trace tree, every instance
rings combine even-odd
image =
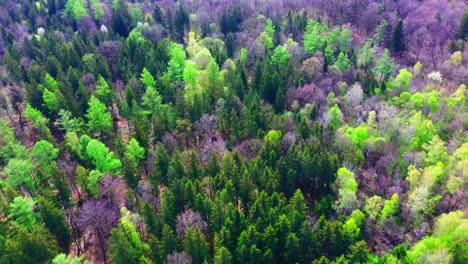
[[[214,263],[215,264],[228,264],[232,263],[232,256],[230,252],[226,247],[222,246],[215,250]]]
[[[60,245],[63,250],[67,250],[69,246],[70,238],[70,232],[66,221],[64,212],[61,209],[54,205],[54,203],[48,199],[44,197],[40,196],[37,204],[42,222],[44,222],[45,226],[56,238]]]
[[[108,83],[103,76],[99,75],[96,87],[96,94],[98,97],[100,101],[104,102],[104,104],[108,105],[110,102],[112,91]]]
[[[404,69],[401,69],[395,79],[395,80],[399,86],[406,90],[411,82],[413,78],[413,76],[411,72],[409,72],[406,68],[402,68]]]
[[[45,140],[41,140],[37,142],[36,143],[33,148],[33,157],[38,164],[44,169],[47,169],[57,157],[58,155],[59,150],[56,148],[49,142]]]
[[[30,229],[27,228],[15,223],[12,223],[9,228],[5,240],[2,255],[2,263],[49,263],[58,252],[58,248],[54,239],[45,227],[41,225],[35,225]]]
[[[392,195],[391,199],[385,201],[384,203],[384,207],[383,207],[381,216],[380,221],[383,222],[387,220],[387,218],[393,215],[397,212],[399,205],[399,197],[397,193],[396,193]]]
[[[22,196],[16,196],[10,204],[10,213],[8,217],[12,219],[17,223],[23,226],[28,229],[30,229],[35,225],[37,220],[33,213],[33,208],[36,202],[30,198]]]
[[[264,46],[265,50],[268,50],[274,47],[274,38],[275,28],[271,20],[272,19],[267,19],[266,22],[265,26],[265,30],[262,32],[258,38],[258,41]]]
[[[54,124],[58,126],[60,130],[64,130],[68,132],[77,132],[75,133],[81,132],[82,127],[83,125],[83,121],[79,118],[77,118],[73,117],[72,113],[66,110],[60,109],[59,114],[58,112],[59,117]]]
[[[113,126],[112,118],[109,112],[107,112],[105,104],[99,101],[96,97],[92,96],[88,103],[89,107],[85,115],[88,119],[88,127],[92,130],[101,133],[101,135],[105,134],[110,133]]]
[[[114,153],[109,151],[109,150],[103,143],[96,139],[92,139],[86,146],[86,153],[91,160],[91,161],[95,166],[98,171],[105,173],[111,173],[115,175],[118,175],[120,171],[122,165],[120,160],[114,157]]]
[[[340,52],[338,56],[338,58],[335,64],[338,70],[342,73],[346,72],[346,71],[349,67],[349,60],[346,55],[342,52]]]
[[[183,241],[183,247],[185,252],[192,257],[193,263],[198,264],[204,263],[208,257],[208,244],[205,240],[205,238],[203,234],[199,228],[190,229],[186,231]]]
[[[371,45],[372,41],[368,39],[365,44],[361,47],[360,52],[358,56],[357,61],[358,66],[359,66],[367,70],[371,67],[375,60],[374,53]]]
[[[392,30],[390,37],[388,46],[391,51],[395,53],[399,53],[401,54],[405,49],[405,43],[404,36],[403,23],[402,19],[398,19],[398,21],[397,22]]]
[[[460,22],[459,27],[457,34],[457,37],[462,40],[465,40],[466,42],[468,35],[468,11],[464,11],[463,15]]]
[[[126,147],[126,150],[125,155],[130,162],[131,162],[133,166],[137,166],[139,163],[144,157],[145,153],[145,148],[141,147],[139,143],[136,139],[132,138],[131,138]]]
[[[336,208],[342,210],[351,211],[357,207],[357,199],[356,194],[358,186],[356,180],[354,174],[347,169],[343,167],[338,170],[337,174],[337,178],[335,183],[338,189],[338,193],[339,195],[338,199],[335,203]]]
[[[167,72],[170,82],[172,83],[183,78],[183,73],[185,65],[185,52],[183,48],[178,44],[173,42],[170,46],[169,51],[169,55],[170,59],[168,63],[168,68]]]
[[[29,159],[11,159],[8,163],[4,170],[5,175],[8,177],[7,181],[9,185],[13,187],[13,188],[17,188],[23,185],[29,192],[33,192],[35,189],[35,184],[30,175],[32,171],[33,167],[32,161]]]
[[[52,264],[88,264],[88,261],[83,258],[83,256],[79,256],[81,257],[67,255],[63,253],[62,253],[53,258],[52,260]]]
[[[376,74],[380,76],[379,81],[383,79],[386,80],[391,76],[394,70],[395,66],[392,58],[388,49],[385,49],[385,50],[383,54],[377,63],[373,70],[375,74]]]
[[[146,243],[142,242],[138,233],[135,228],[134,224],[123,218],[121,218],[118,226],[111,230],[111,235],[109,241],[109,253],[111,257],[113,263],[123,263],[121,264],[130,263],[140,263],[145,262],[149,263],[149,260],[144,256],[149,253],[150,249]]]
[[[69,14],[76,20],[84,16],[88,13],[88,10],[86,9],[85,2],[82,0],[67,0],[64,12],[67,14]]]
[[[369,261],[368,257],[370,253],[370,252],[365,241],[363,240],[362,240],[350,246],[350,252],[348,256],[348,258],[351,262],[352,263],[368,263]]]
[[[327,30],[328,30],[326,26],[327,25],[322,24],[319,22],[313,20],[309,20],[306,27],[306,31],[304,34],[304,40],[303,44],[305,49],[312,54],[316,52],[316,51],[323,50],[325,47],[327,39],[321,34]]]

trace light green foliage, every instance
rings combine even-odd
[[[321,34],[328,30],[327,26],[318,22],[313,20],[309,20],[306,27],[306,31],[304,34],[304,39],[303,43],[304,47],[307,51],[311,53],[315,53],[315,52],[323,49],[326,44],[326,38]]]
[[[345,54],[346,53],[340,52],[338,56],[338,58],[336,62],[335,61],[335,65],[340,72],[343,73],[347,71],[349,67],[349,60]]]
[[[381,212],[382,206],[382,198],[379,196],[375,195],[371,197],[366,199],[366,204],[365,202],[364,210],[369,217],[372,221],[377,221],[377,219],[379,216]]]
[[[401,88],[406,89],[407,89],[411,82],[413,78],[413,76],[411,72],[409,72],[406,68],[402,68],[404,69],[401,69],[395,79],[396,82]]]
[[[459,188],[463,186],[464,183],[468,182],[468,161],[466,157],[468,157],[468,143],[465,143],[457,149],[451,157],[451,164],[449,172],[449,177],[446,188],[450,192],[448,193],[454,194]]]
[[[219,69],[219,67],[214,59],[211,59],[207,67],[206,71],[209,82],[209,86],[215,87],[219,86],[221,81],[221,77]]]
[[[354,219],[352,218],[351,218],[347,220],[343,226],[343,231],[345,235],[351,241],[355,241],[358,237],[360,233],[360,229],[356,224]]]
[[[62,253],[58,255],[52,260],[52,264],[86,264],[89,262],[82,257],[84,256],[79,256],[81,257],[67,255],[63,253]]]
[[[107,104],[110,102],[110,98],[112,91],[107,81],[100,75],[98,77],[96,88],[96,94],[99,99],[100,100],[105,103]]]
[[[410,146],[413,148],[418,148],[423,144],[429,142],[433,138],[437,131],[435,127],[431,120],[426,119],[420,111],[409,118],[408,123],[410,125],[414,128],[414,135],[410,142]]]
[[[168,74],[169,78],[172,82],[177,80],[181,80],[183,77],[183,72],[185,65],[185,52],[183,48],[178,44],[174,43],[171,44],[169,51],[170,60],[168,63]]]
[[[145,256],[149,253],[150,249],[146,243],[142,242],[134,224],[130,222],[123,218],[121,218],[118,226],[111,231],[111,236],[109,240],[109,250],[111,258],[113,263],[119,264],[134,263],[144,263],[148,261]]]
[[[378,47],[381,43],[385,36],[387,25],[388,27],[388,23],[387,20],[383,19],[382,19],[376,29],[374,35],[374,46]]]
[[[66,14],[70,14],[74,19],[78,19],[86,15],[88,11],[84,0],[67,0],[64,11]]]
[[[91,170],[89,173],[86,184],[86,187],[88,191],[91,196],[95,196],[98,194],[99,190],[99,185],[101,181],[105,176],[105,173],[102,172],[97,170]]]
[[[35,185],[33,181],[30,176],[31,171],[32,173],[33,165],[31,159],[11,159],[8,163],[4,170],[5,175],[8,177],[7,182],[10,185],[14,188],[18,188],[19,186],[24,185],[29,191],[33,191],[35,189]]]
[[[461,84],[455,92],[448,98],[447,97],[447,102],[448,106],[453,107],[457,106],[458,105],[464,105],[465,103],[465,98],[464,93],[465,95],[466,86],[465,84]]]
[[[340,126],[342,122],[343,116],[343,115],[338,105],[336,103],[334,106],[330,108],[328,112],[330,119],[328,126],[330,129],[334,129]]]
[[[64,130],[68,132],[81,132],[82,127],[84,122],[80,119],[76,118],[73,117],[72,113],[66,110],[61,109],[58,114],[59,114],[59,117],[55,123],[58,126],[60,130]]]
[[[408,260],[412,263],[452,263],[455,259],[459,260],[465,258],[467,253],[466,242],[468,238],[468,220],[464,217],[464,213],[460,211],[455,211],[447,214],[443,214],[438,217],[435,226],[433,234],[425,237],[414,245],[408,252]]]
[[[44,168],[49,167],[52,162],[57,158],[59,150],[56,148],[49,142],[45,140],[41,140],[37,142],[36,143],[33,148],[33,156],[37,163],[43,167]]]
[[[425,150],[426,154],[425,163],[428,165],[435,165],[439,162],[445,163],[448,158],[448,155],[445,146],[445,142],[437,135],[435,135],[429,143],[421,145],[423,146],[421,147]]]
[[[350,216],[354,221],[357,226],[358,227],[359,227],[363,224],[365,219],[365,215],[358,209],[357,209],[353,211]]]
[[[396,193],[392,195],[391,199],[385,201],[384,203],[384,207],[383,207],[381,216],[380,220],[381,222],[385,222],[388,218],[396,213],[398,209],[399,205],[399,197],[397,193]]]
[[[103,143],[96,139],[92,139],[86,146],[86,153],[91,160],[94,165],[95,165],[96,169],[104,173],[111,173],[115,175],[118,175],[122,164],[120,160],[114,157],[114,153],[109,151],[109,150]]]
[[[271,58],[271,63],[275,65],[285,65],[288,61],[290,56],[289,55],[288,51],[282,46],[277,46],[275,49]]]
[[[104,17],[104,11],[102,7],[102,5],[99,0],[90,0],[91,10],[92,10],[94,19],[99,20]]]
[[[451,56],[450,60],[448,62],[449,64],[457,66],[463,64],[463,57],[461,51],[455,51]]]
[[[432,192],[430,190],[429,186],[422,185],[415,188],[408,192],[408,201],[407,203],[409,207],[412,216],[416,224],[420,223],[426,215],[430,214],[435,208],[436,202],[442,197],[438,196],[432,196]]]
[[[356,194],[358,186],[354,174],[344,167],[343,167],[338,170],[337,174],[337,178],[335,184],[338,190],[339,196],[338,200],[335,203],[336,208],[342,210],[353,210],[357,205],[357,199]]]
[[[283,136],[281,131],[275,130],[270,130],[266,136],[265,135],[264,141],[271,144],[275,146],[279,145],[281,142],[282,136]]]
[[[391,76],[394,70],[395,66],[394,62],[390,55],[389,49],[385,49],[384,53],[378,61],[376,66],[373,68],[374,73],[380,75],[380,77],[386,80]]]
[[[203,49],[201,45],[198,43],[196,34],[195,33],[191,31],[192,32],[189,32],[186,50],[187,53],[189,58],[193,58]]]
[[[264,49],[269,49],[273,48],[274,44],[274,36],[275,28],[271,20],[267,18],[266,22],[265,29],[260,35],[258,38],[258,41],[266,48]]]
[[[107,110],[105,104],[100,101],[96,97],[92,96],[88,103],[89,107],[85,115],[88,119],[88,125],[91,130],[96,131],[102,133],[107,133],[111,132],[112,127],[113,123],[112,122],[112,118],[110,114]]]
[[[349,28],[345,25],[344,24],[341,28],[340,33],[336,40],[336,45],[339,49],[341,52],[345,52],[346,53],[348,46],[351,43],[352,39],[352,32],[350,28]]]
[[[361,68],[367,69],[373,65],[375,60],[374,52],[372,46],[372,40],[368,39],[365,44],[361,47],[357,62],[358,66],[363,67]]]
[[[352,128],[348,128],[346,131],[347,134],[351,140],[357,147],[362,148],[364,147],[364,142],[369,138],[368,131],[367,133],[368,129],[367,126],[358,126],[360,127]]]
[[[153,75],[145,68],[144,67],[140,78],[140,79],[144,85],[147,90],[150,87],[156,87],[156,82],[154,79]]]
[[[50,91],[49,89],[45,88],[43,94],[43,100],[46,107],[51,111],[58,111],[59,107],[59,105],[56,97],[54,92]]]
[[[50,137],[50,131],[47,125],[48,125],[49,119],[43,116],[41,112],[27,104],[25,109],[24,112],[24,116],[28,119],[33,123],[33,127],[39,131],[43,137]]]
[[[151,115],[151,114],[160,112],[164,107],[162,103],[162,98],[159,93],[156,89],[156,82],[150,72],[145,68],[144,68],[140,79],[143,83],[145,85],[146,91],[145,93],[142,97],[143,105],[145,108],[147,114]]]
[[[130,161],[134,164],[137,165],[140,161],[140,160],[144,158],[145,150],[143,147],[141,147],[139,143],[136,139],[132,138],[128,143],[127,147],[126,145],[126,150],[125,155],[128,159]]]
[[[197,64],[192,61],[188,60],[186,64],[184,69],[183,76],[184,81],[186,84],[187,85],[194,87],[196,86],[197,78],[197,73],[198,69]]]
[[[27,154],[26,148],[17,141],[13,132],[4,120],[0,120],[0,159],[6,161],[16,157],[17,158],[26,158]]]
[[[142,97],[142,103],[146,110],[145,112],[150,115],[154,113],[156,113],[163,109],[162,98],[157,90],[153,86],[149,86],[146,90],[145,94]]]
[[[232,263],[232,256],[230,252],[226,247],[222,246],[218,248],[217,247],[216,252],[214,258],[214,264],[228,264]]]
[[[36,219],[33,213],[33,209],[35,204],[34,200],[30,198],[22,196],[16,196],[10,204],[10,212],[9,217],[19,224],[27,228],[31,228],[36,222]]]
[[[145,37],[143,35],[140,29],[141,28],[134,28],[129,34],[126,41],[130,44],[131,43],[138,45],[145,44],[147,41]]]

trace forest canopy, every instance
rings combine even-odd
[[[196,263],[468,263],[467,183],[468,179],[468,107],[466,103],[468,76],[468,7],[465,0],[409,0],[405,1],[345,0],[287,1],[280,0],[156,1],[96,0],[0,0],[0,264],[21,263]]]

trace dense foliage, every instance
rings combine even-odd
[[[468,15],[466,2],[460,0],[376,1],[371,0],[263,1],[180,1],[68,0],[0,1],[0,263],[382,263],[468,263],[467,179],[468,173],[468,107],[466,103]]]

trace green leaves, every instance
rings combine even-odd
[[[88,13],[88,11],[85,5],[85,1],[83,0],[67,0],[67,2],[65,6],[64,12],[71,15],[74,19],[78,19],[84,16]]]
[[[109,112],[107,112],[105,104],[99,101],[96,97],[92,96],[88,103],[89,107],[85,115],[88,119],[88,126],[91,130],[96,131],[101,133],[110,133],[112,128],[113,123],[112,122],[112,118]]]
[[[96,139],[92,139],[86,146],[86,153],[89,158],[93,164],[96,168],[98,170],[104,173],[111,173],[115,175],[119,175],[122,164],[120,160],[114,157],[114,153],[109,151],[109,150],[103,143]]]
[[[35,203],[32,199],[22,196],[16,196],[10,204],[10,211],[9,218],[11,218],[19,224],[29,229],[36,223],[36,219],[33,214],[33,210]]]
[[[11,159],[6,167],[5,166],[4,172],[8,177],[7,181],[13,188],[17,188],[23,185],[30,191],[34,191],[35,187],[34,183],[30,176],[33,169],[33,165],[31,159]]]
[[[144,263],[150,261],[145,257],[150,251],[149,246],[145,243],[141,241],[139,233],[136,230],[135,225],[122,217],[120,220],[119,225],[111,231],[111,236],[109,240],[109,250],[111,258],[113,263],[119,264],[136,263]]]
[[[313,20],[309,20],[307,24],[306,31],[304,34],[304,40],[303,44],[305,49],[312,54],[316,52],[316,51],[323,50],[326,44],[326,38],[321,34],[324,32],[329,29],[325,25],[320,23]]]

